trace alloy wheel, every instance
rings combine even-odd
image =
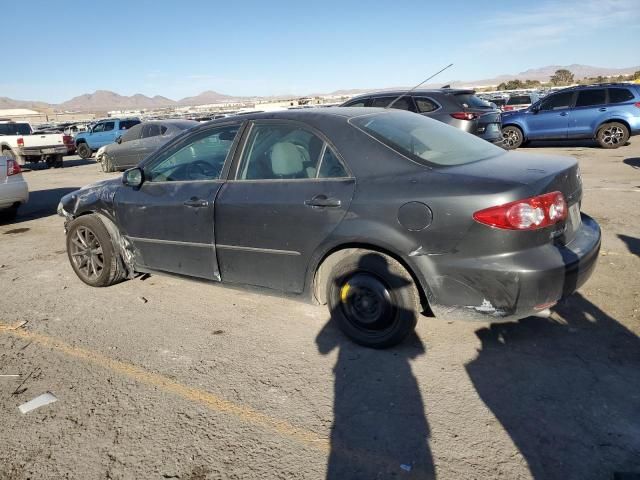
[[[601,134],[602,141],[606,144],[611,145],[619,145],[625,137],[625,132],[619,126],[613,125],[604,129]]]
[[[508,148],[512,148],[517,146],[521,143],[520,134],[516,129],[511,128],[503,130],[503,144]]]
[[[71,240],[71,256],[78,272],[88,280],[93,280],[101,276],[104,269],[104,257],[102,245],[93,231],[89,228],[85,226],[79,226],[75,231]]]

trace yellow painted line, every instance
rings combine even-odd
[[[329,452],[329,440],[320,436],[316,433],[293,425],[288,422],[271,417],[246,406],[236,404],[207,391],[181,384],[165,376],[151,372],[129,363],[113,359],[97,352],[67,344],[58,339],[19,328],[24,322],[19,322],[14,325],[0,324],[0,333],[5,333],[44,346],[73,358],[80,359],[138,381],[139,383],[155,387],[185,399],[204,406],[213,411],[231,415],[245,422],[272,430],[279,434],[293,439],[323,452]]]

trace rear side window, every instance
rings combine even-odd
[[[104,125],[104,130],[102,131],[110,131],[114,130],[115,126],[115,122],[105,122]]]
[[[418,112],[422,113],[426,113],[434,111],[438,109],[439,105],[435,103],[432,99],[424,97],[418,97],[414,99],[417,107]]]
[[[526,95],[522,96],[514,96],[510,97],[506,103],[508,105],[513,105],[530,104],[532,103],[531,98],[530,96]]]
[[[592,106],[597,105],[603,105],[606,101],[606,89],[590,89],[586,90],[579,91],[575,106],[578,107]]]
[[[634,96],[632,92],[628,89],[624,88],[609,88],[609,103],[621,103],[633,100]]]
[[[540,110],[544,111],[551,110],[556,110],[561,109],[568,108],[572,105],[573,92],[569,91],[552,95],[543,101],[540,106]]]
[[[473,94],[467,93],[462,93],[458,94],[453,94],[454,98],[465,108],[491,108],[490,104]]]
[[[421,115],[415,115],[405,112],[389,111],[368,115],[351,118],[350,123],[397,152],[421,164],[428,166],[449,166],[470,163],[503,154],[504,150],[486,141],[445,124]]]
[[[336,155],[328,145],[326,144],[324,153],[322,157],[319,171],[318,178],[341,178],[348,177],[344,167]]]
[[[396,96],[392,97],[378,97],[372,99],[371,107],[376,107],[385,108],[394,101],[394,100],[399,97]],[[406,110],[413,111],[414,109],[412,105],[409,97],[403,97],[394,102],[392,108],[402,110]]]
[[[120,130],[127,130],[140,123],[140,121],[136,120],[123,120],[122,122],[121,120],[119,126]]]

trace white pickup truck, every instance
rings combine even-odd
[[[34,162],[45,161],[48,166],[61,167],[63,162],[63,156],[74,150],[73,140],[71,136],[60,133],[42,134],[33,134],[33,129],[29,123],[0,120],[0,154],[16,161],[19,165],[23,165],[27,162]]]

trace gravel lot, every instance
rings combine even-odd
[[[0,228],[0,479],[322,479],[488,479],[611,479],[614,472],[640,472],[640,137],[628,146],[609,152],[586,143],[576,148],[559,145],[521,149],[546,154],[568,154],[580,159],[585,189],[583,211],[597,218],[603,230],[603,244],[597,272],[581,291],[557,307],[550,319],[532,318],[501,325],[455,322],[426,318],[418,325],[417,336],[400,348],[377,352],[353,346],[331,325],[326,308],[207,284],[158,276],[128,281],[107,289],[92,289],[79,281],[68,264],[61,219],[54,214],[59,196],[105,176],[94,163],[68,157],[64,169],[25,172],[32,198],[15,223]],[[23,415],[17,406],[49,390],[59,401]]]

